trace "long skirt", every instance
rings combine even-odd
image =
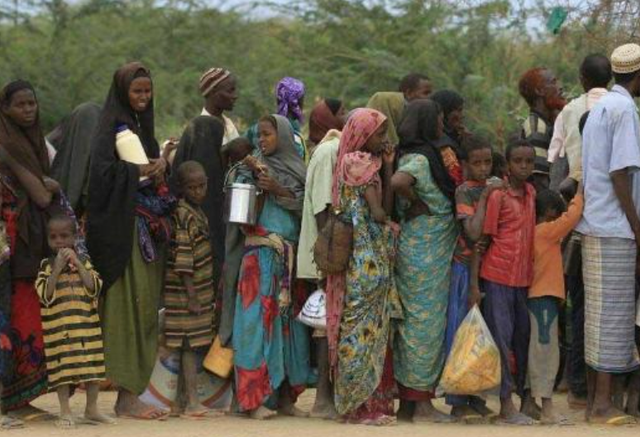
[[[447,216],[425,216],[418,217],[403,224],[396,263],[396,283],[403,309],[404,320],[398,323],[398,328],[394,342],[394,370],[396,379],[401,387],[425,393],[425,400],[429,398],[428,393],[435,388],[444,365],[445,355],[445,336],[452,256],[458,234],[456,224]],[[402,397],[406,390],[400,391]]]
[[[158,314],[164,267],[164,256],[159,256],[157,261],[150,263],[145,262],[140,252],[136,225],[132,255],[123,275],[104,293],[101,303],[101,317],[104,341],[106,371],[107,379],[118,387],[137,395],[142,394],[147,386],[156,361],[158,332]]]
[[[31,281],[15,280],[13,284],[13,292],[11,300],[11,343],[13,351],[13,372],[8,378],[3,393],[3,407],[9,410],[21,408],[47,391],[47,377],[40,309],[40,304],[34,285]]]
[[[630,239],[614,238],[603,238],[583,236],[582,252],[585,293],[585,358],[586,364],[597,371],[612,373],[626,373],[639,368],[640,362],[635,344],[635,288],[636,242]]]
[[[285,273],[285,264],[283,258],[274,249],[264,246],[255,246],[248,249],[242,261],[239,277],[234,320],[233,338],[234,362],[237,400],[241,411],[251,411],[263,406],[272,409],[276,409],[278,391],[286,380],[289,390],[288,394],[293,400],[303,391],[309,376],[309,336],[307,328],[295,320],[293,308],[289,308],[284,314],[279,307],[279,296],[282,278]]]

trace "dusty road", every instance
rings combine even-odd
[[[166,422],[144,422],[120,419],[117,425],[109,426],[105,425],[97,426],[83,425],[74,430],[58,430],[52,422],[28,423],[28,428],[8,432],[3,435],[14,437],[54,437],[58,436],[99,437],[123,436],[140,437],[290,437],[329,437],[333,436],[356,437],[417,437],[421,436],[436,437],[523,437],[575,437],[598,436],[639,436],[640,426],[613,428],[589,426],[582,419],[582,413],[568,411],[564,397],[557,396],[556,402],[566,416],[575,421],[577,425],[569,427],[554,427],[536,426],[527,428],[503,427],[492,425],[469,426],[463,425],[400,424],[394,427],[380,428],[340,424],[314,419],[277,418],[264,422],[259,422],[237,417],[225,417],[199,421],[172,419]],[[48,395],[38,400],[34,405],[52,412],[57,412],[57,401],[55,395]],[[109,412],[114,399],[114,393],[103,393],[101,403],[105,412]],[[306,410],[310,409],[313,398],[313,391],[308,391],[299,402],[299,406]],[[85,396],[81,393],[73,398],[74,412],[81,413]]]

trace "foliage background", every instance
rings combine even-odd
[[[614,0],[576,0],[564,5],[570,16],[558,35],[550,33],[544,25],[551,6],[544,2],[497,0],[291,0],[272,5],[264,1],[231,8],[205,1],[91,0],[77,3],[60,0],[0,0],[0,83],[20,77],[32,81],[37,88],[44,124],[49,129],[78,104],[90,100],[103,102],[115,70],[126,61],[141,60],[151,68],[155,83],[158,138],[179,134],[186,121],[199,113],[202,102],[196,87],[200,73],[212,66],[223,66],[233,71],[240,80],[240,99],[233,116],[244,126],[274,109],[273,89],[278,80],[285,75],[300,77],[307,85],[307,107],[322,96],[342,98],[349,107],[362,106],[375,91],[396,89],[400,78],[411,71],[428,73],[437,88],[453,88],[465,95],[467,123],[471,128],[488,134],[500,146],[526,110],[517,92],[517,79],[526,69],[543,64],[557,73],[569,95],[580,94],[577,69],[582,58],[593,51],[608,54],[616,44],[635,39],[639,19],[638,1]]]

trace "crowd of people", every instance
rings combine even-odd
[[[531,111],[502,151],[464,125],[464,97],[421,74],[406,75],[395,92],[375,92],[365,108],[349,108],[337,98],[320,98],[305,118],[305,85],[291,76],[277,83],[275,113],[260,118],[241,136],[229,115],[239,95],[239,79],[223,68],[211,68],[198,80],[204,107],[178,138],[157,143],[154,126],[154,91],[151,71],[137,61],[118,68],[103,107],[89,102],[78,107],[45,138],[40,124],[37,92],[27,80],[11,81],[0,91],[0,363],[3,428],[22,427],[25,420],[45,414],[30,403],[48,391],[56,391],[60,402],[59,428],[77,426],[68,400],[79,385],[87,392],[84,421],[114,423],[98,409],[97,398],[105,380],[117,391],[116,416],[159,421],[173,413],[192,420],[216,415],[199,398],[199,374],[206,358],[227,366],[234,392],[229,412],[263,420],[278,414],[381,426],[401,420],[442,423],[569,424],[551,402],[558,386],[567,385],[569,406],[584,409],[587,422],[614,425],[632,424],[640,414],[640,361],[636,340],[637,249],[640,242],[640,122],[633,98],[640,97],[640,45],[626,43],[608,56],[597,54],[586,57],[578,70],[584,93],[568,103],[553,72],[545,67],[529,69],[520,78],[519,91]],[[501,357],[500,411],[488,408],[485,393],[445,394],[449,412],[434,406],[439,381],[459,327],[472,307],[478,304]],[[160,346],[178,353],[181,387],[170,411],[145,403],[140,396],[149,384]],[[225,219],[225,206],[232,184],[255,190],[257,219],[243,224]],[[323,323],[310,329],[297,316],[314,290],[323,290]],[[348,253],[342,267],[322,267],[317,242],[329,235],[328,251]],[[296,407],[297,397],[312,384],[317,388],[314,407],[309,413]],[[143,158],[132,158],[123,145],[138,149]],[[331,241],[337,227],[349,238]]]

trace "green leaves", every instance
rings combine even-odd
[[[320,97],[342,98],[350,108],[364,105],[374,92],[396,90],[400,79],[409,72],[428,73],[437,88],[454,88],[466,96],[466,118],[470,128],[488,133],[498,145],[517,126],[517,118],[527,110],[517,91],[517,82],[524,70],[542,64],[554,70],[568,90],[578,83],[578,66],[583,56],[594,51],[609,53],[607,31],[595,14],[585,21],[564,21],[557,36],[531,34],[531,16],[554,17],[553,10],[528,9],[511,0],[296,0],[273,2],[271,14],[256,16],[270,3],[262,0],[222,11],[203,0],[87,0],[78,3],[61,0],[0,0],[0,83],[19,77],[31,80],[37,86],[45,124],[50,128],[78,104],[88,100],[103,102],[114,70],[127,61],[141,60],[151,68],[155,83],[158,136],[179,135],[185,122],[199,113],[203,102],[197,88],[201,72],[215,65],[231,69],[239,79],[240,99],[232,116],[245,126],[275,109],[274,86],[285,75],[303,78],[308,90],[307,109]]]

